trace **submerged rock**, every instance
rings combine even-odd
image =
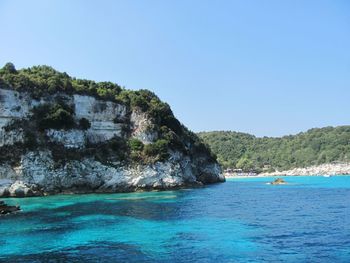
[[[18,206],[10,206],[4,203],[4,201],[0,201],[0,215],[8,214],[11,213],[16,212],[20,210],[20,207]]]

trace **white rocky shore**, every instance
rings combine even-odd
[[[350,163],[329,163],[331,164],[326,164],[318,165],[302,168],[295,168],[290,170],[282,171],[278,171],[270,173],[262,173],[258,175],[261,176],[307,176],[328,175],[350,175]]]
[[[14,167],[8,166],[0,166],[0,197],[15,197],[38,196],[61,193],[85,193],[98,192],[102,193],[125,192],[156,189],[161,190],[177,188],[188,186],[199,186],[208,183],[224,181],[220,166],[216,164],[207,164],[203,163],[201,174],[196,174],[197,170],[193,166],[189,158],[177,153],[173,153],[169,161],[146,165],[123,166],[115,165],[115,167],[103,164],[92,159],[85,159],[81,161],[76,161],[72,160],[61,167],[55,168],[50,152],[46,151],[40,151],[36,152],[30,152],[23,156],[19,166]]]

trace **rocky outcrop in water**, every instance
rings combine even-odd
[[[3,215],[16,212],[20,210],[20,207],[18,206],[10,206],[6,204],[4,203],[6,202],[0,201],[0,215]]]
[[[84,159],[79,161],[75,160],[70,161],[59,167],[55,167],[50,151],[35,151],[29,152],[22,156],[19,166],[13,167],[8,166],[3,168],[0,173],[0,177],[7,179],[5,180],[0,180],[0,196],[7,197],[11,197],[37,196],[47,194],[66,193],[113,192],[125,192],[139,190],[148,190],[155,189],[162,190],[182,187],[187,186],[197,186],[209,183],[224,181],[220,167],[216,164],[208,164],[204,161],[201,168],[195,167],[190,158],[178,153],[173,153],[170,160],[153,164],[143,164],[126,166],[122,165],[110,165],[104,164],[91,158]]]
[[[283,185],[287,184],[282,178],[278,178],[274,180],[274,181],[270,183],[268,184],[275,185]]]
[[[220,166],[199,141],[194,140],[182,126],[173,128],[176,132],[166,126],[161,126],[148,113],[137,107],[131,108],[126,105],[85,95],[60,93],[34,98],[30,92],[18,92],[13,90],[0,88],[0,197],[19,197],[61,193],[106,192],[119,192],[156,189],[169,189],[224,181]],[[52,125],[47,118],[38,116],[58,106],[62,106],[53,115],[64,110],[72,113],[73,121],[69,127],[57,128],[43,127],[39,125]],[[82,129],[81,122],[86,126]],[[167,142],[164,138],[171,138]]]

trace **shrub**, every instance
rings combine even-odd
[[[131,107],[133,108],[137,107],[141,109],[142,111],[146,112],[148,109],[148,103],[145,97],[142,96],[138,94],[135,94],[131,96],[131,101],[130,99]]]
[[[161,125],[167,126],[169,128],[177,134],[179,134],[179,136],[182,132],[182,128],[180,122],[172,115],[161,116]]]
[[[131,138],[128,142],[129,148],[130,146],[131,151],[136,152],[142,151],[144,147],[144,144],[139,140],[135,138]]]
[[[158,160],[165,160],[169,157],[168,150],[168,146],[169,142],[163,139],[159,139],[154,143],[145,145],[144,148],[144,153],[146,156],[157,157]]]
[[[172,130],[166,126],[161,126],[159,130],[160,134],[160,137],[165,140],[168,141],[169,147],[173,148],[171,149],[176,149],[181,151],[184,152],[185,150],[185,146],[180,136],[179,136]]]
[[[29,131],[27,131],[24,135],[24,143],[25,147],[27,147],[29,149],[34,149],[37,145],[38,144],[37,141],[36,136],[33,132]]]
[[[109,82],[103,82],[97,83],[93,81],[80,79],[71,78],[68,74],[60,72],[48,66],[36,66],[26,69],[22,69],[17,71],[12,63],[7,63],[4,67],[0,69],[0,84],[16,90],[24,90],[30,92],[34,98],[38,99],[43,96],[59,92],[63,92],[71,94],[74,92],[77,93],[89,95],[105,99],[114,101],[116,97],[122,90],[119,85]]]
[[[3,67],[1,71],[6,72],[4,73],[16,74],[17,72],[17,71],[13,63],[7,62],[9,63],[6,63],[4,67]]]
[[[89,120],[85,118],[81,118],[79,121],[79,126],[82,130],[86,130],[90,128],[91,126],[91,124]]]
[[[53,128],[54,129],[70,129],[74,127],[74,121],[73,117],[70,112],[69,112],[62,108],[60,108],[56,110],[47,115],[40,123],[40,127],[43,129]]]
[[[53,129],[69,129],[74,128],[75,124],[73,116],[73,110],[66,105],[62,104],[58,104],[50,105],[47,104],[36,107],[33,111],[34,113],[34,118],[36,119],[39,129],[43,130],[52,128]]]
[[[126,160],[127,158],[128,151],[128,147],[125,139],[117,137],[113,137],[108,143],[107,141],[107,144],[112,151],[111,154],[111,156],[115,156],[120,160]]]
[[[108,143],[109,147],[114,151],[118,151],[127,152],[127,147],[125,139],[117,137],[115,137],[108,141]]]

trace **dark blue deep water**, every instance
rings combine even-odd
[[[21,205],[23,211],[16,214],[0,217],[0,262],[7,262],[350,262],[350,177],[345,176],[327,178],[323,177],[285,177],[290,184],[277,186],[267,185],[273,178],[232,179],[224,183],[197,189],[174,191],[121,194],[79,195],[63,195],[37,198],[7,199],[8,203]]]

